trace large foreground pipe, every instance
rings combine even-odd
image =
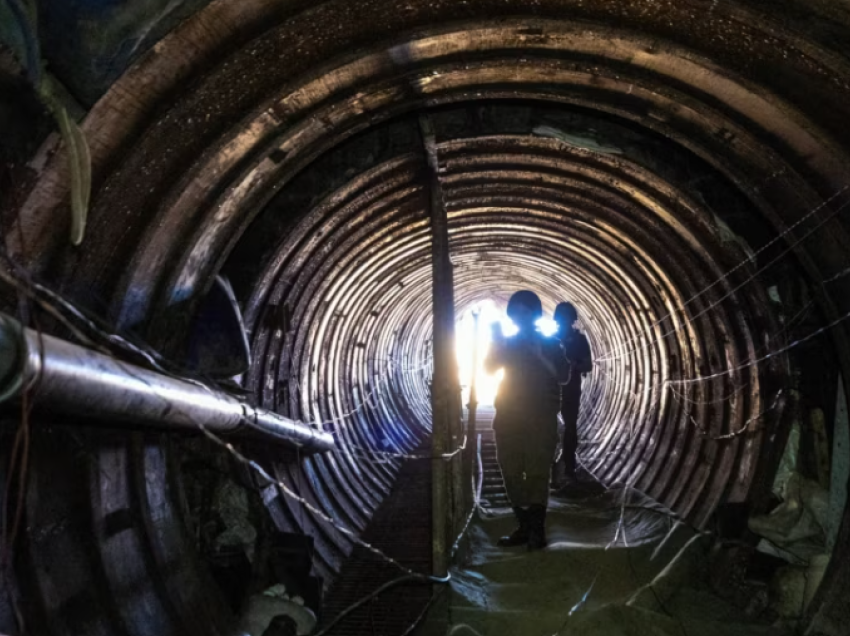
[[[25,387],[32,386],[37,404],[58,412],[69,413],[108,422],[110,426],[126,423],[141,423],[166,429],[196,431],[201,427],[219,434],[249,436],[314,451],[326,451],[334,448],[333,437],[328,433],[252,405],[209,387],[159,373],[131,364],[51,336],[25,329],[14,319],[0,313],[0,402],[19,396]]]

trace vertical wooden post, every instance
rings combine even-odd
[[[462,514],[464,502],[457,500],[461,493],[457,489],[462,479],[461,458],[457,455],[450,463],[440,457],[454,450],[462,441],[460,395],[456,360],[454,331],[455,325],[453,275],[449,252],[448,221],[438,174],[439,169],[433,125],[428,115],[420,115],[419,121],[429,169],[428,181],[432,239],[432,253],[433,371],[431,392],[432,412],[432,488],[433,570],[435,575],[444,576],[447,572],[454,532],[458,525],[458,505]]]

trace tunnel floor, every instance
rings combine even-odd
[[[495,447],[483,444],[485,486],[477,513],[474,517],[448,587],[406,583],[381,592],[340,621],[335,620],[343,609],[400,576],[397,569],[364,549],[356,548],[329,594],[321,622],[328,635],[343,634],[442,636],[461,634],[488,636],[558,636],[572,634],[587,636],[780,636],[793,633],[793,625],[768,624],[748,614],[748,589],[730,589],[718,596],[712,578],[723,558],[714,539],[681,522],[669,510],[634,489],[622,487],[606,489],[585,475],[584,481],[550,497],[547,525],[549,544],[545,550],[529,553],[523,548],[500,548],[496,540],[513,529],[514,522],[495,463]],[[363,538],[417,571],[428,571],[430,555],[430,468],[428,462],[410,461],[402,465],[396,485],[379,510]],[[480,422],[486,439],[490,417]],[[729,594],[739,595],[730,603]]]
[[[387,590],[338,621],[341,613],[368,594],[399,578],[400,573],[396,566],[382,559],[362,546],[357,546],[347,560],[338,578],[330,589],[322,614],[320,630],[327,630],[329,635],[337,636],[380,633],[400,634],[420,617],[429,600],[430,590],[424,585],[397,586]],[[431,474],[429,462],[409,461],[402,465],[392,491],[379,508],[363,536],[363,540],[395,559],[404,566],[419,572],[428,572],[431,567]]]
[[[547,636],[573,634],[608,636],[706,636],[720,634],[735,636],[778,635],[785,633],[781,627],[755,622],[743,610],[713,594],[706,579],[710,554],[707,540],[690,528],[674,520],[667,512],[635,491],[611,490],[598,495],[567,500],[552,496],[547,524],[550,545],[543,551],[530,553],[521,548],[500,548],[496,543],[499,537],[511,531],[514,524],[509,509],[493,509],[477,516],[471,527],[465,561],[453,568],[451,589],[433,608],[415,635],[427,636],[463,634],[489,636]]]

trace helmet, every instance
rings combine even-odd
[[[538,296],[534,292],[527,290],[521,290],[513,294],[508,302],[507,313],[510,318],[514,319],[516,311],[519,306],[524,306],[530,310],[534,315],[535,320],[543,316],[542,304]]]
[[[557,324],[570,326],[577,320],[578,316],[577,311],[573,304],[566,302],[562,302],[557,305],[555,309],[553,318]]]

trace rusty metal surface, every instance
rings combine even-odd
[[[564,161],[573,152],[548,140],[493,136],[445,147],[446,165],[444,173],[452,222],[452,242],[461,304],[524,285],[540,288],[549,306],[563,293],[571,294],[589,315],[587,324],[597,352],[629,339],[664,313],[667,306],[686,299],[677,287],[701,288],[724,271],[725,263],[735,263],[735,255],[707,252],[697,231],[708,231],[704,212],[684,194],[667,190],[639,192],[645,204],[639,207],[606,185],[609,173],[631,171],[646,184],[654,182],[654,176],[620,159],[612,161],[575,152],[575,162]],[[332,198],[342,211],[361,201],[370,201],[360,212],[357,231],[344,224],[315,226],[327,244],[339,236],[339,260],[328,252],[319,264],[298,256],[316,248],[300,239],[302,249],[280,248],[288,260],[271,262],[281,278],[276,290],[261,294],[286,298],[296,307],[312,307],[333,317],[331,331],[309,329],[316,319],[296,311],[292,319],[297,337],[288,352],[291,367],[284,372],[301,378],[300,403],[323,402],[340,368],[356,369],[365,343],[366,358],[381,356],[381,334],[416,312],[427,310],[427,244],[420,240],[416,259],[409,246],[426,232],[421,221],[413,231],[384,210],[399,204],[388,184],[406,176],[408,191],[414,191],[421,172],[413,156],[405,164],[391,163],[350,187],[357,195],[351,203],[341,191]],[[694,358],[712,358],[711,366],[747,357],[755,348],[747,331],[726,334],[730,349],[718,357],[714,329],[732,332],[722,311],[715,311],[670,339],[630,354],[628,363],[613,366],[608,383],[596,378],[605,394],[589,389],[594,401],[585,408],[595,414],[585,422],[599,443],[596,462],[612,482],[626,475],[639,479],[643,488],[674,503],[684,496],[683,513],[696,506],[708,476],[694,471],[695,484],[689,485],[679,463],[661,460],[636,470],[631,463],[652,457],[657,447],[672,444],[685,463],[695,463],[684,453],[719,452],[717,473],[728,475],[732,462],[747,462],[752,450],[740,455],[737,440],[721,446],[696,439],[681,406],[664,395],[659,413],[651,413],[653,395],[642,392],[642,385],[665,380],[664,359],[682,358],[680,371],[692,364],[697,374],[712,367],[695,363]],[[725,419],[705,417],[719,433],[721,424],[732,431],[765,407],[760,399],[738,403]],[[388,261],[397,263],[392,273],[356,286],[348,282],[348,268],[384,270]],[[695,314],[731,288],[732,281],[692,306]],[[633,422],[647,430],[629,439],[620,422]],[[624,277],[632,280],[627,304],[616,297]],[[404,335],[413,342],[423,339],[429,324],[423,319],[418,330]],[[679,271],[685,282],[664,274],[689,260],[694,264]],[[714,387],[690,398],[710,401],[722,387]],[[344,284],[349,295],[340,301],[328,291]],[[348,335],[366,320],[368,337]],[[385,297],[394,293],[404,296],[385,310]],[[667,225],[684,232],[678,247]],[[380,232],[370,219],[384,219],[391,224]],[[298,287],[302,276],[310,276],[314,286]],[[292,358],[306,347],[299,370]],[[665,322],[652,333],[656,337],[671,327]],[[352,400],[334,409],[338,412],[357,405]],[[344,219],[346,214],[325,210],[331,218]],[[401,360],[401,366],[416,367],[416,360]],[[738,302],[765,302],[753,295]],[[633,307],[643,305],[646,311],[633,316]],[[744,469],[740,478],[750,479],[753,471]],[[654,444],[648,438],[665,431]],[[260,352],[259,359],[278,359]],[[673,491],[664,492],[674,480]]]
[[[768,251],[668,318],[661,318],[748,256],[717,222],[722,220],[758,248],[847,185],[850,85],[847,59],[768,16],[731,3],[622,1],[517,3],[480,0],[321,2],[297,14],[276,14],[274,2],[244,2],[253,29],[217,35],[229,53],[182,56],[173,40],[143,62],[149,78],[168,73],[191,91],[158,79],[153,103],[145,103],[145,83],[131,74],[95,108],[85,130],[111,130],[116,138],[96,138],[96,187],[86,250],[63,247],[62,154],[50,160],[20,219],[28,257],[39,272],[81,303],[109,313],[119,328],[133,328],[161,347],[181,334],[183,315],[223,268],[236,283],[257,361],[247,380],[258,404],[294,418],[320,421],[351,452],[300,460],[263,455],[275,475],[340,523],[362,532],[396,482],[400,462],[353,449],[412,451],[428,434],[429,262],[423,160],[406,132],[418,108],[435,110],[459,307],[526,287],[538,288],[549,310],[566,295],[577,302],[595,355],[635,339],[635,350],[596,369],[584,393],[583,426],[591,466],[606,482],[636,480],[636,485],[700,525],[723,500],[739,501],[764,489],[784,412],[775,408],[751,435],[716,442],[699,435],[731,432],[771,405],[775,392],[789,381],[788,361],[782,357],[733,376],[748,388],[728,401],[729,383],[716,381],[685,389],[683,400],[647,390],[661,381],[713,373],[774,347],[779,324],[765,290],[779,274],[768,269],[757,284],[732,291],[787,243],[815,230],[786,256],[796,276],[812,283],[847,266],[847,215],[835,215],[820,228],[815,225],[847,200],[846,192]],[[153,441],[141,460],[125,445],[96,451],[87,470],[136,471],[132,498],[120,480],[96,506],[77,491],[65,493],[81,507],[75,513],[51,498],[44,466],[38,464],[35,493],[28,502],[32,564],[27,579],[57,635],[76,633],[80,606],[94,606],[89,633],[145,633],[124,590],[135,582],[153,618],[172,617],[161,633],[183,633],[184,610],[207,589],[181,531],[175,491],[157,499],[155,489],[141,489],[144,470],[168,471]],[[317,572],[332,581],[353,549],[349,539],[275,492],[266,503],[276,526],[315,537]],[[116,548],[89,527],[125,502],[131,510],[151,508]],[[622,154],[598,153],[533,133],[541,123],[586,135],[591,129]],[[826,319],[850,309],[846,279],[814,294]],[[71,555],[68,571],[50,571],[40,551],[60,546]],[[206,633],[223,618],[211,609],[185,630]],[[846,333],[838,329],[831,340],[850,379]],[[80,589],[70,576],[75,568],[92,575],[79,579],[95,598],[64,599]],[[136,102],[132,126],[117,125],[126,102]],[[214,33],[200,17],[178,34],[190,42],[192,26]],[[89,482],[66,463],[59,465],[82,489]],[[38,534],[42,526],[56,527],[53,547]],[[133,567],[125,574],[112,562],[121,552]],[[847,580],[835,564],[826,582]]]

